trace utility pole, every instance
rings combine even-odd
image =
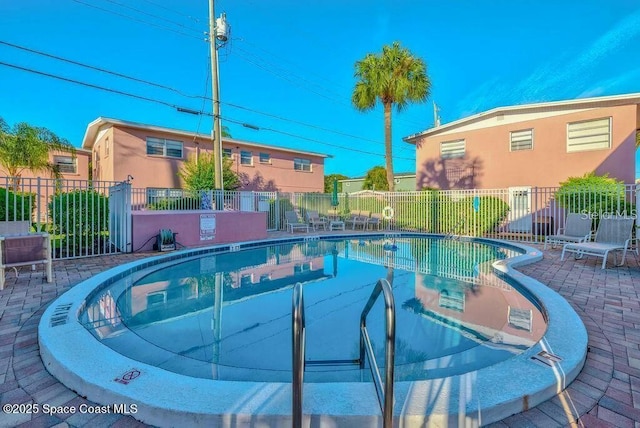
[[[217,44],[218,40],[222,42],[227,41],[226,30],[226,25],[223,14],[219,21],[222,23],[225,28],[216,28],[216,22],[214,4],[214,0],[209,0],[209,37],[211,64],[212,86],[213,121],[212,136],[214,163],[214,173],[215,177],[214,186],[216,190],[224,191],[223,180],[222,137],[220,111],[219,88],[218,57],[218,48]],[[219,205],[215,209],[222,209]]]

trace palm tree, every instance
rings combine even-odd
[[[70,153],[75,157],[76,149],[66,139],[58,137],[51,131],[45,128],[32,126],[23,122],[15,124],[13,128],[9,127],[5,121],[0,116],[0,165],[13,180],[14,190],[18,190],[22,173],[27,169],[35,173],[46,172],[58,179],[62,176],[56,166],[49,161],[49,151],[62,151]]]
[[[426,73],[426,63],[421,59],[416,57],[407,49],[400,46],[399,42],[394,42],[391,46],[387,45],[383,46],[381,55],[367,54],[362,60],[355,63],[355,76],[357,80],[352,96],[352,102],[356,109],[364,112],[374,108],[378,100],[383,104],[384,112],[386,173],[389,191],[394,191],[394,180],[392,156],[392,120],[391,113],[394,103],[398,112],[402,111],[410,102],[425,102],[430,93],[431,82]]]

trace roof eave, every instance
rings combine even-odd
[[[539,103],[533,103],[521,105],[503,107],[499,107],[483,112],[462,118],[446,124],[435,127],[429,128],[421,132],[413,134],[403,138],[404,141],[410,144],[416,144],[417,139],[427,136],[468,123],[484,119],[501,114],[516,112],[521,112],[535,109],[554,108],[572,106],[586,108],[590,105],[597,104],[609,104],[613,106],[633,104],[640,104],[640,93],[634,93],[623,95],[577,99]]]
[[[137,129],[143,129],[166,133],[182,135],[189,138],[194,137],[204,139],[209,139],[212,137],[208,134],[203,134],[192,132],[133,122],[110,118],[100,117],[91,122],[88,126],[83,139],[82,148],[92,150],[98,130],[104,125],[109,124],[113,126],[119,126]],[[223,141],[228,143],[256,147],[269,148],[275,150],[312,156],[324,158],[333,158],[333,155],[286,148],[230,138],[223,138]]]

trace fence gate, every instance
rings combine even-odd
[[[509,215],[509,221],[508,226],[509,232],[530,232],[532,227],[531,202],[531,187],[509,187],[509,204],[510,208]]]
[[[109,234],[111,242],[120,252],[127,253],[132,252],[132,228],[131,224],[132,220],[131,207],[131,184],[128,182],[123,182],[114,185],[109,188]]]

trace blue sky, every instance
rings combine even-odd
[[[229,42],[219,50],[221,116],[235,138],[333,155],[326,163],[326,173],[341,173],[352,177],[364,175],[371,167],[384,164],[382,109],[361,114],[350,103],[354,82],[354,63],[369,53],[379,53],[383,45],[398,41],[426,62],[433,89],[427,102],[394,114],[393,131],[395,172],[415,171],[415,149],[401,138],[433,126],[433,100],[439,105],[442,123],[500,106],[606,95],[640,92],[640,3],[636,0],[539,1],[535,3],[497,0],[491,2],[402,0],[216,0],[216,15],[225,12],[232,30]],[[207,133],[211,131],[211,117],[178,113],[174,106],[211,112],[211,105],[201,99],[210,93],[208,46],[202,37],[208,26],[208,0],[0,0],[0,81],[0,115],[11,124],[21,121],[46,127],[80,147],[87,123],[101,116]],[[66,63],[12,47],[6,42],[162,85],[171,90],[133,81]],[[21,70],[16,66],[159,101],[149,102]],[[258,132],[235,123],[246,123],[262,128]]]

